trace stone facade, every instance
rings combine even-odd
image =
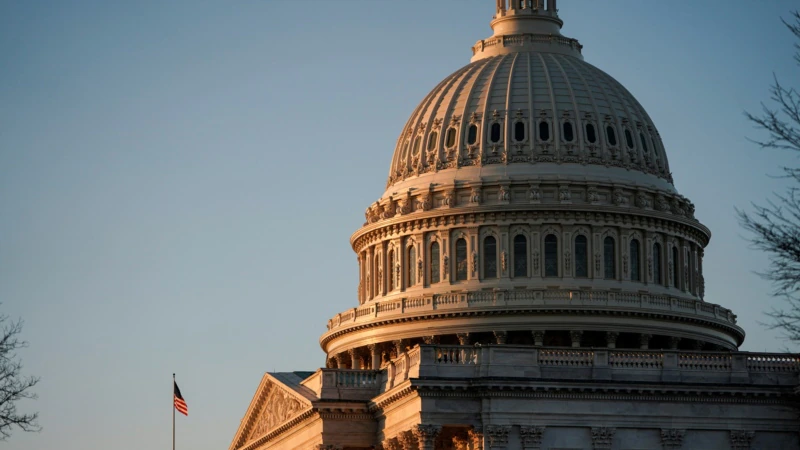
[[[627,449],[800,449],[797,424],[800,359],[797,355],[738,352],[745,336],[732,311],[705,299],[703,257],[711,232],[696,219],[693,204],[674,189],[666,151],[655,126],[634,97],[609,76],[584,61],[578,41],[561,35],[556,0],[496,0],[492,37],[476,42],[471,63],[449,76],[426,97],[403,129],[392,159],[386,192],[366,210],[364,226],[350,238],[358,263],[357,306],[332,317],[319,341],[326,355],[325,367],[314,372],[266,373],[233,440],[229,450],[302,449],[368,450]]]

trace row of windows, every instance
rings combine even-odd
[[[573,122],[567,119],[561,123],[561,138],[564,143],[573,143],[576,138]],[[513,123],[512,135],[514,142],[524,142],[527,138],[527,126],[525,121],[518,120]],[[497,144],[502,141],[502,123],[495,122],[490,125],[489,130],[488,143]],[[537,125],[538,137],[540,141],[548,142],[551,138],[551,123],[545,120],[540,120]],[[584,128],[584,136],[587,143],[595,145],[598,141],[598,134],[594,123],[585,123]],[[605,138],[608,145],[615,148],[618,144],[617,137],[614,124],[605,124]],[[470,124],[467,130],[466,142],[469,146],[477,143],[479,136],[478,124]],[[451,127],[446,130],[444,146],[450,148],[455,147],[457,136],[457,128]],[[645,154],[649,152],[648,140],[652,144],[652,148],[656,148],[652,138],[646,137],[644,132],[638,132],[641,149]],[[439,135],[437,131],[430,131],[427,142],[427,150],[432,151],[436,148]],[[418,155],[422,142],[422,136],[416,136],[411,144],[411,155]],[[626,127],[624,131],[626,145],[630,149],[634,149],[635,145],[633,133]],[[406,142],[404,154],[408,153],[409,142]]]
[[[530,277],[528,237],[522,235],[517,235],[513,238],[510,271],[513,278]],[[548,277],[559,277],[561,270],[558,237],[554,234],[546,234],[543,243],[543,276]],[[483,279],[497,278],[499,276],[497,239],[493,236],[483,238],[481,250],[482,255],[481,266]],[[572,259],[574,266],[574,276],[580,278],[589,278],[591,269],[588,237],[578,234],[574,239],[574,255]],[[603,279],[618,279],[618,265],[617,244],[614,237],[606,236],[602,243]],[[469,265],[467,240],[459,237],[455,242],[454,276],[456,281],[464,281],[468,279]],[[644,276],[642,267],[643,255],[640,241],[635,238],[629,241],[628,254],[629,270],[630,280],[642,283]],[[434,241],[429,245],[430,257],[426,270],[428,279],[432,285],[441,282],[441,250],[439,242]],[[412,245],[406,248],[405,260],[411,262],[405,265],[405,278],[407,288],[420,283],[422,267],[413,262],[417,261],[416,247]],[[663,285],[666,278],[664,271],[664,256],[661,243],[652,243],[651,255],[652,259],[652,283]],[[680,286],[679,255],[678,248],[673,246],[671,250],[671,286]],[[390,270],[387,280],[388,292],[401,286],[400,269]],[[390,249],[387,254],[389,268],[399,268],[399,262],[394,250]],[[690,276],[685,282],[688,290],[692,290],[692,281]],[[688,250],[684,260],[689,261]]]

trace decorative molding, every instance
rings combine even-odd
[[[661,439],[663,450],[678,450],[682,447],[685,434],[685,430],[681,429],[661,429]]]
[[[737,430],[731,430],[730,435],[731,450],[750,450],[752,442],[755,435],[755,431]]]
[[[614,435],[615,433],[615,428],[605,427],[600,427],[591,429],[592,445],[593,450],[611,450],[612,448]]]
[[[508,436],[511,430],[511,426],[503,425],[489,425],[485,427],[485,434],[489,443],[490,449],[506,449],[508,446]]]
[[[541,426],[526,426],[524,425],[520,427],[520,438],[522,446],[524,450],[540,450],[545,427]]]

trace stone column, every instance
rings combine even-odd
[[[405,353],[405,348],[408,340],[402,339],[399,340],[396,340],[392,342],[395,348],[396,353],[396,357],[399,357],[404,351]]]
[[[387,439],[382,442],[382,444],[383,450],[403,450],[403,449],[400,443],[397,438],[390,438],[392,439]]]
[[[345,365],[344,354],[340,353],[334,356],[334,360],[336,361],[336,368],[339,369],[344,369]]]
[[[460,346],[461,345],[469,345],[469,333],[458,333],[456,335],[459,341]]]
[[[730,438],[731,450],[750,450],[753,438],[755,434],[753,431],[737,430],[730,430]]]
[[[505,331],[495,331],[494,334],[496,341],[497,344],[506,344],[507,340],[507,332]]]
[[[581,339],[583,332],[583,331],[576,330],[570,332],[571,342],[572,347],[577,348],[575,347],[580,347],[581,343]]]
[[[420,424],[414,427],[412,431],[417,440],[419,450],[435,450],[435,442],[436,438],[441,431],[441,426],[437,425],[424,424]]]
[[[348,351],[351,361],[351,369],[361,369],[360,364],[359,357],[357,349],[349,349]]]
[[[402,450],[418,450],[418,443],[417,439],[411,431],[404,431],[399,433],[397,439],[401,446]]]
[[[600,427],[600,428],[591,428],[592,442],[592,446],[593,450],[611,450],[612,448],[613,439],[615,432],[615,428]]]
[[[607,332],[606,335],[607,348],[612,349],[616,348],[616,342],[618,338],[619,334],[618,332]]]
[[[684,438],[685,434],[685,430],[677,429],[661,429],[661,436],[662,446],[663,450],[678,450],[682,448]]]
[[[533,331],[532,333],[534,341],[534,345],[537,346],[543,346],[543,341],[545,333],[545,331]]]
[[[695,340],[692,345],[693,345],[693,349],[698,351],[702,350],[705,344],[703,341]]]
[[[508,436],[511,430],[511,426],[499,425],[490,425],[486,427],[485,433],[491,450],[503,450],[508,448]]]
[[[541,450],[541,443],[545,427],[533,426],[520,426],[520,438],[523,450]]]
[[[652,336],[651,334],[641,334],[640,337],[640,349],[644,350],[649,349],[649,343]]]
[[[381,356],[380,351],[377,344],[369,344],[368,348],[370,352],[371,364],[371,370],[379,370],[381,363]]]
[[[669,343],[671,351],[672,350],[677,350],[679,342],[681,341],[681,338],[679,337],[671,337]]]

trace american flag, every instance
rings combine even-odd
[[[185,401],[182,396],[179,388],[176,382],[173,382],[174,386],[174,408],[179,412],[188,417],[188,407]]]

